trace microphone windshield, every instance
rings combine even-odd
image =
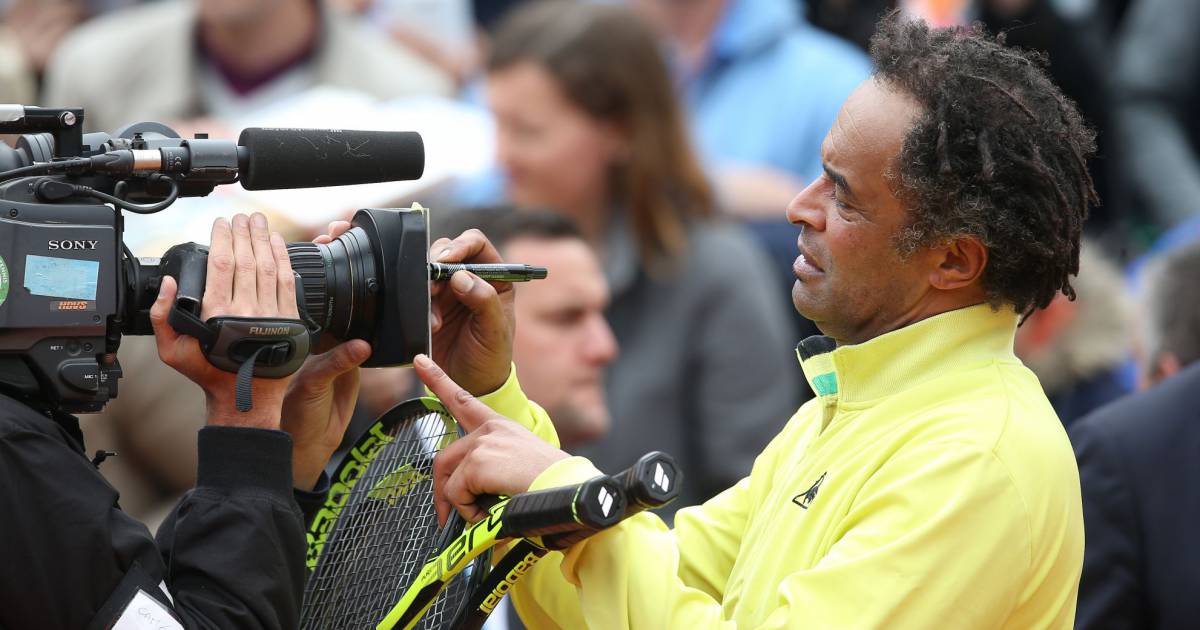
[[[246,161],[241,173],[241,185],[248,190],[286,189],[334,186],[419,179],[424,171],[424,149],[421,135],[411,132],[270,128],[247,128],[240,135],[238,144],[246,149]]]

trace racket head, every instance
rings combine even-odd
[[[435,455],[462,435],[457,423],[436,398],[420,398],[406,401],[389,410],[360,435],[331,475],[331,487],[324,504],[308,530],[308,563],[311,573],[306,584],[301,616],[301,628],[317,630],[373,628],[386,615],[418,573],[428,557],[439,552],[463,530],[463,520],[452,517],[443,528],[438,526],[433,500],[432,466]],[[435,629],[444,618],[451,619],[467,594],[486,572],[487,558],[483,557],[449,582],[417,627]]]

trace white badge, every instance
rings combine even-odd
[[[183,626],[176,620],[163,604],[140,589],[126,607],[114,626],[112,626],[113,630],[184,630]]]

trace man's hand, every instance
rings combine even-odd
[[[468,522],[475,522],[487,513],[474,503],[479,495],[513,495],[526,491],[535,479],[552,464],[569,456],[538,438],[516,422],[497,414],[456,383],[426,355],[418,355],[414,363],[417,374],[426,385],[442,402],[463,428],[468,431],[468,435],[453,442],[436,456],[433,467],[434,497],[439,523],[444,524],[451,510],[457,510]]]
[[[359,367],[371,354],[370,344],[363,340],[350,340],[308,357],[289,385],[283,403],[282,426],[293,438],[293,478],[295,487],[308,490],[314,487],[329,459],[340,444],[353,413],[359,392]],[[348,221],[330,223],[327,234],[316,237],[313,243],[326,244],[350,228]],[[326,334],[320,346],[325,349],[332,338]]]
[[[507,380],[511,365],[514,324],[512,283],[489,283],[466,271],[459,271],[446,283],[435,283],[431,289],[432,303],[431,323],[433,359],[443,366],[453,379],[473,395],[483,395],[496,390]],[[431,246],[430,259],[442,263],[503,263],[502,259],[495,248],[479,230],[470,229],[455,239],[439,239]]]
[[[265,216],[256,212],[251,219],[239,213],[231,222],[219,218],[213,225],[207,266],[206,284],[201,309],[201,320],[218,316],[242,316],[298,318],[293,271],[282,235],[269,232]],[[283,396],[291,377],[275,379],[257,378],[252,380],[254,408],[247,412],[237,412],[235,404],[235,374],[217,368],[208,362],[195,338],[177,333],[166,320],[177,291],[174,278],[164,275],[158,297],[151,309],[150,315],[160,359],[200,386],[206,393],[209,424],[279,429]]]
[[[364,340],[351,340],[338,345],[329,351],[309,357],[290,383],[283,403],[282,428],[293,437],[293,477],[295,487],[307,490],[314,487],[329,459],[340,443],[353,413],[359,389],[359,367],[370,355],[370,345]]]

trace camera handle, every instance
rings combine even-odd
[[[247,317],[214,317],[204,322],[177,301],[169,313],[168,322],[177,332],[195,337],[209,362],[219,369],[236,373],[236,404],[239,411],[246,412],[252,408],[251,377],[280,378],[292,374],[301,366],[309,354],[311,341],[309,328],[300,320],[281,318]]]

